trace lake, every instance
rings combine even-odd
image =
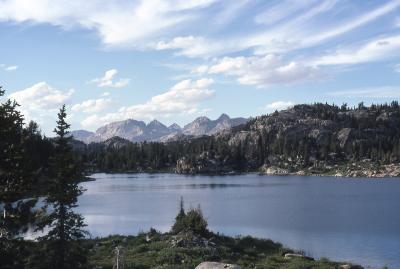
[[[190,176],[171,174],[94,174],[95,181],[85,182],[81,185],[88,190],[80,197],[78,211],[84,215],[90,233],[94,236],[105,236],[111,234],[135,234],[153,227],[164,232],[169,230],[178,211],[180,196],[184,198],[186,208],[200,205],[208,221],[210,230],[228,235],[251,235],[278,241],[291,248],[304,250],[306,254],[316,257],[327,257],[333,260],[356,262],[369,268],[382,268],[385,264],[392,268],[400,268],[400,179],[349,179],[324,177],[276,176],[264,176],[253,174],[229,176]]]

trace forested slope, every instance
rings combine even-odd
[[[110,139],[102,143],[92,143],[82,150],[82,156],[91,171],[175,171],[179,173],[221,173],[255,171],[262,171],[270,173],[292,173],[305,174],[336,173],[356,176],[359,170],[367,176],[378,176],[383,172],[396,176],[398,163],[400,159],[400,109],[397,101],[390,104],[376,105],[365,107],[362,103],[356,108],[349,108],[345,105],[339,106],[325,104],[297,105],[290,109],[255,118],[246,124],[218,134],[192,139],[184,139],[167,143],[146,142],[135,143],[116,137]]]

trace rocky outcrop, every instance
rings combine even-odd
[[[219,118],[215,120],[211,120],[206,117],[200,117],[196,119],[192,122],[184,126],[182,133],[186,135],[196,136],[207,135],[212,135],[231,128],[236,126],[247,122],[247,119],[243,118],[235,118],[231,119],[228,115],[222,114]]]
[[[341,264],[343,265],[339,265],[339,269],[365,269],[361,266],[359,265],[345,264]]]
[[[308,260],[313,261],[314,261],[314,258],[307,256],[297,253],[286,253],[284,256],[285,259],[299,258]]]
[[[260,168],[260,172],[264,174],[271,175],[288,175],[289,173],[290,172],[286,169],[280,168],[280,167],[264,165]]]
[[[191,231],[182,231],[176,235],[172,235],[171,238],[170,245],[173,247],[191,248],[196,247],[207,248],[211,250],[215,250],[216,244],[213,240],[212,238],[208,238],[208,239]]]
[[[325,176],[363,178],[377,178],[396,177],[400,177],[400,163],[397,163],[385,165],[379,165],[370,161],[365,160],[358,162],[350,162],[346,164],[340,165],[333,165],[335,166],[326,165],[322,167],[309,167],[303,170],[296,170],[292,168],[290,172],[287,168],[282,168],[274,166],[263,165],[259,170],[260,174],[271,175],[296,175],[303,176],[310,175]]]
[[[175,172],[179,174],[225,174],[231,172],[232,170],[229,164],[229,159],[227,158],[223,159],[219,156],[214,156],[208,152],[204,152],[199,155],[192,158],[184,157],[180,158],[176,163]]]
[[[202,262],[202,263],[198,265],[195,269],[241,269],[241,267],[237,265],[232,264],[228,264],[216,262]]]

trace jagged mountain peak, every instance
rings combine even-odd
[[[231,119],[227,114],[223,113],[222,113],[217,120],[217,121],[230,120]]]
[[[182,128],[177,124],[175,123],[167,127],[166,125],[155,119],[147,124],[145,122],[131,119],[109,123],[97,129],[95,133],[82,130],[74,131],[73,134],[76,139],[87,143],[104,141],[114,137],[119,137],[132,142],[151,141],[167,141],[172,138],[185,136],[194,137],[204,135],[210,135],[230,128],[246,122],[248,120],[241,118],[231,118],[226,114],[221,114],[219,118],[215,120],[212,120],[204,116],[196,118],[194,121],[186,125]]]
[[[208,117],[204,116],[202,116],[197,118],[191,123],[200,122],[209,122],[211,121]],[[190,122],[189,124],[191,124]]]
[[[182,129],[178,124],[175,123],[171,124],[169,127],[168,125],[168,129],[173,130],[181,130]]]
[[[158,128],[167,128],[164,124],[155,119],[153,120],[147,124],[147,127]]]

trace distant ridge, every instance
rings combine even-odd
[[[195,137],[205,135],[212,135],[239,125],[246,123],[249,120],[245,118],[231,118],[226,114],[222,114],[218,119],[212,120],[206,117],[198,117],[192,122],[182,127],[175,123],[167,127],[167,126],[157,120],[153,120],[147,124],[145,122],[132,119],[122,121],[112,122],[97,129],[96,132],[91,132],[84,130],[76,130],[71,132],[75,139],[88,144],[92,142],[102,142],[114,137],[119,137],[134,142],[151,141],[164,142],[176,140],[186,136],[191,137]]]

